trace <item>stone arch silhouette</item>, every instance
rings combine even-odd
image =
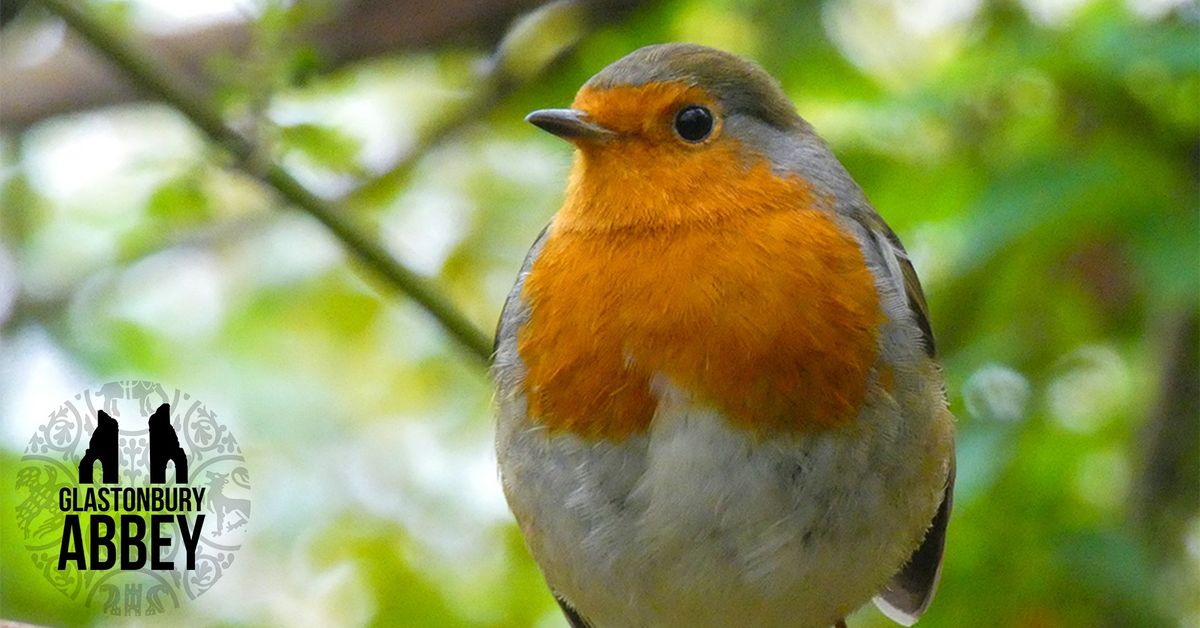
[[[102,475],[101,482],[105,484],[116,484],[119,480],[119,458],[118,443],[119,427],[118,422],[101,409],[98,413],[97,425],[92,434],[88,448],[79,464],[79,481],[83,484],[93,484],[94,463],[99,461],[102,468]]]
[[[179,444],[178,437],[170,421],[170,404],[162,403],[149,419],[150,465],[150,482],[156,484],[166,483],[166,467],[168,462],[173,463],[175,470],[175,483],[188,483],[188,464],[184,450]]]

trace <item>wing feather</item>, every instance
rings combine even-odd
[[[926,611],[934,596],[940,576],[948,521],[952,506],[955,466],[952,458],[941,504],[921,544],[887,586],[874,600],[877,607],[889,618],[904,626],[911,626]]]
[[[558,603],[568,622],[571,628],[593,628],[591,623],[581,616],[578,611],[562,598],[555,594],[555,599]]]
[[[918,277],[905,248],[895,233],[875,211],[868,206],[854,209],[848,216],[860,225],[888,268],[889,272],[899,283],[914,321],[921,333],[921,340],[924,351],[931,358],[936,357],[936,347],[929,317],[928,306]]]
[[[906,626],[912,625],[928,607],[934,595],[940,575],[948,523],[951,511],[956,464],[952,456],[941,502],[921,543],[884,589],[874,600],[877,607],[892,620]],[[897,235],[873,209],[868,206],[856,208],[848,214],[865,232],[886,267],[885,271],[903,293],[913,321],[919,330],[923,349],[932,360],[936,355],[936,348],[925,297],[914,267]]]

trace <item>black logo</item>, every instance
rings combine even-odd
[[[164,403],[149,418],[150,483],[165,484],[167,462],[173,463],[176,471],[176,482],[187,484],[187,459],[170,422],[170,406]],[[117,483],[119,459],[118,452],[118,422],[103,410],[99,410],[97,426],[93,432],[86,452],[79,466],[79,483],[93,484],[94,463],[99,462],[102,468],[102,482],[106,484]]]
[[[142,381],[120,381],[81,393],[49,414],[49,419],[30,440],[15,483],[18,492],[17,521],[35,563],[54,587],[69,596],[112,615],[157,615],[207,591],[231,564],[250,516],[249,475],[234,435],[203,404],[178,390],[168,393],[161,385]]]

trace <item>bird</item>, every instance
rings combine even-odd
[[[571,627],[844,626],[845,617],[870,600],[897,624],[912,625],[930,605],[940,574],[954,482],[954,429],[922,288],[906,250],[823,140],[798,113],[778,82],[756,63],[727,52],[686,42],[641,47],[603,68],[579,89],[570,108],[534,110],[526,121],[572,143],[574,156],[561,207],[533,243],[501,312],[490,371],[496,388],[496,450],[502,488],[530,552]]]

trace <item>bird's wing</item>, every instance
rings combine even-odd
[[[494,339],[493,352],[494,356],[501,348],[501,344],[508,336],[514,336],[521,321],[517,320],[525,309],[521,301],[521,294],[526,276],[529,274],[534,261],[540,253],[550,227],[548,224],[539,234],[532,245],[524,260],[513,289],[507,297],[501,311]]]
[[[919,279],[906,251],[895,232],[890,228],[878,213],[869,207],[856,207],[849,213],[849,217],[860,225],[870,242],[886,265],[888,274],[899,282],[911,314],[915,323],[921,331],[923,347],[929,357],[935,357],[936,349],[926,301]]]
[[[905,626],[912,625],[928,607],[934,595],[940,574],[947,526],[951,509],[955,470],[954,461],[951,457],[946,483],[941,503],[920,545],[886,587],[874,600],[877,607],[891,619]],[[927,305],[919,280],[903,246],[894,232],[874,210],[869,208],[856,208],[849,216],[865,230],[868,245],[873,246],[885,267],[885,271],[902,291],[913,321],[920,331],[922,344],[926,354],[932,359],[936,354],[934,338],[930,324]]]
[[[501,390],[514,389],[519,378],[516,354],[516,335],[519,328],[529,316],[528,305],[522,302],[521,293],[526,279],[534,262],[540,253],[550,227],[548,226],[541,231],[531,247],[522,265],[513,289],[505,301],[498,324],[493,349],[493,373]],[[580,615],[570,603],[555,593],[554,597],[572,628],[592,628],[592,624]]]
[[[567,602],[562,598],[555,594],[555,598],[564,614],[571,628],[593,628],[591,623],[584,618]]]
[[[903,626],[911,626],[928,607],[935,593],[940,574],[947,527],[951,509],[955,474],[955,465],[952,457],[941,503],[929,529],[925,532],[925,538],[898,573],[894,575],[884,590],[874,598],[875,605],[889,618]]]

